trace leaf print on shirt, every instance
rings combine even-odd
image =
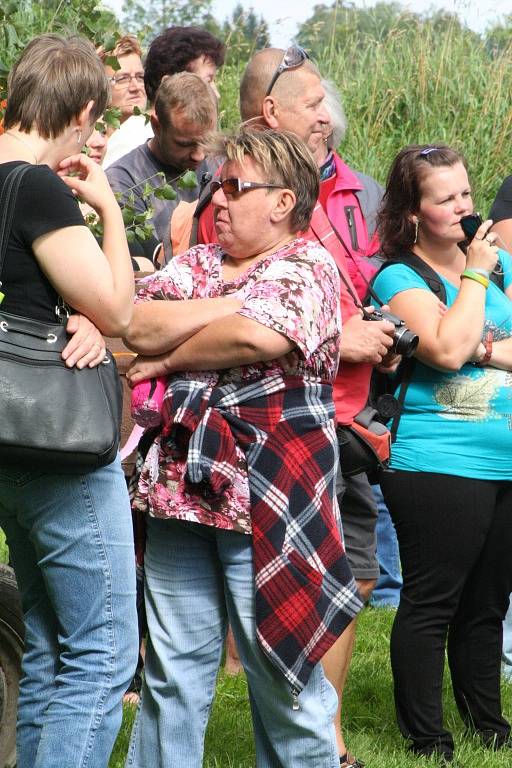
[[[504,385],[505,372],[496,370],[485,369],[480,376],[457,375],[445,378],[435,387],[433,392],[435,400],[444,410],[438,413],[442,418],[466,421],[484,421],[503,418],[492,407],[491,402],[497,394],[499,388]]]

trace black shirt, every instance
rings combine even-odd
[[[32,251],[32,244],[38,237],[61,228],[85,224],[76,199],[64,182],[46,164],[32,167],[23,177],[18,193],[10,236],[8,243],[4,264],[0,278],[5,296],[0,309],[6,312],[47,322],[55,322],[55,308],[58,297],[57,293],[42,271]],[[10,170],[23,163],[21,161],[0,163],[0,184],[2,186]]]
[[[507,219],[512,219],[512,176],[508,176],[503,182],[497,194],[490,211],[488,218],[492,219],[494,223]]]

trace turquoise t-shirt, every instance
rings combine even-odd
[[[396,440],[392,448],[391,467],[399,470],[433,472],[481,479],[512,480],[512,373],[489,367],[480,368],[468,363],[456,372],[442,372],[417,361],[406,395]],[[485,321],[484,334],[491,330],[495,342],[512,336],[512,301],[491,281],[486,294]],[[388,303],[396,294],[409,289],[429,290],[423,279],[407,265],[398,264],[387,267],[375,280],[375,289],[382,301]],[[500,261],[503,269],[505,289],[512,284],[512,256],[500,250]],[[459,289],[439,275],[445,287],[448,307],[454,303]]]

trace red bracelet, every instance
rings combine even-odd
[[[476,365],[480,367],[484,366],[490,361],[492,354],[493,338],[491,330],[486,332],[485,338],[483,342],[486,351],[484,356]]]

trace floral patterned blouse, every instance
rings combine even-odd
[[[244,302],[239,314],[279,332],[295,343],[296,349],[279,359],[217,371],[181,372],[172,376],[206,382],[210,387],[234,381],[247,381],[278,372],[282,375],[301,376],[332,382],[336,374],[341,320],[339,301],[340,290],[338,272],[332,257],[323,247],[303,239],[296,239],[248,268],[246,272],[228,281],[224,281],[222,272],[223,252],[219,245],[199,245],[174,258],[165,268],[141,281],[136,301],[214,298],[234,294]],[[150,447],[142,468],[133,500],[134,508],[160,518],[175,518],[245,533],[251,533],[249,493],[245,456],[241,448],[237,448],[239,474],[235,481],[220,498],[208,502],[185,486],[186,450],[172,439],[160,440],[159,435]]]

